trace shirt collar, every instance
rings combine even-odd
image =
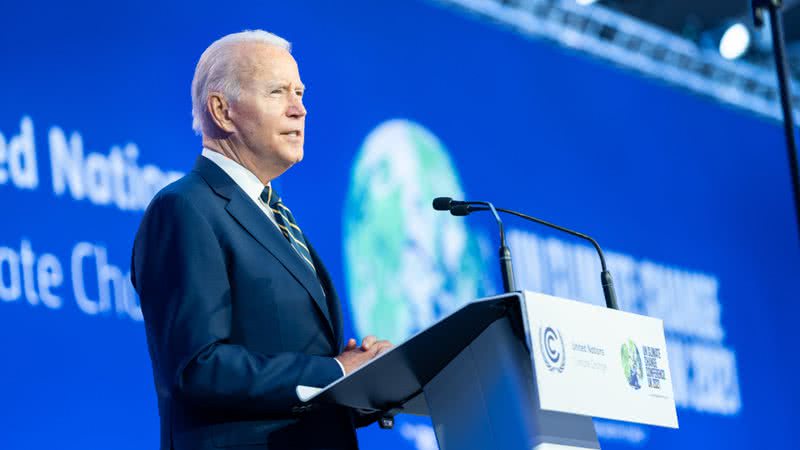
[[[207,148],[203,148],[202,155],[216,164],[229,176],[233,179],[236,184],[254,201],[258,202],[265,187],[257,177],[249,170],[238,163],[219,153]]]

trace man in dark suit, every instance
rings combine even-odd
[[[357,449],[354,427],[359,418],[342,407],[305,407],[297,396],[298,386],[324,387],[392,346],[369,335],[359,347],[353,339],[344,344],[340,304],[327,271],[290,211],[270,183],[303,157],[305,109],[302,100],[304,89],[287,41],[259,29],[230,35],[212,44],[199,59],[192,85],[194,128],[203,138],[203,150],[192,171],[157,194],[147,209],[135,239],[132,260],[132,280],[141,300],[161,419],[161,449]]]

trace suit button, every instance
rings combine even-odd
[[[306,412],[312,408],[312,405],[308,404],[310,405],[302,405],[294,406],[292,409],[292,413],[297,414],[301,414],[305,412]]]

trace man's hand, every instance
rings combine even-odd
[[[345,370],[345,376],[392,347],[393,345],[387,340],[379,340],[374,336],[371,335],[364,338],[360,346],[357,345],[357,341],[353,338],[349,339],[344,351],[339,355],[335,358],[341,363]]]

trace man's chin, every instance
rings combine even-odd
[[[282,154],[283,158],[281,158],[285,165],[286,170],[287,169],[300,162],[303,160],[304,153],[301,148],[299,151],[293,150],[289,153],[283,155]]]
[[[303,147],[300,147],[299,149],[295,151],[295,155],[294,164],[298,163],[302,161],[304,156],[304,151]]]

